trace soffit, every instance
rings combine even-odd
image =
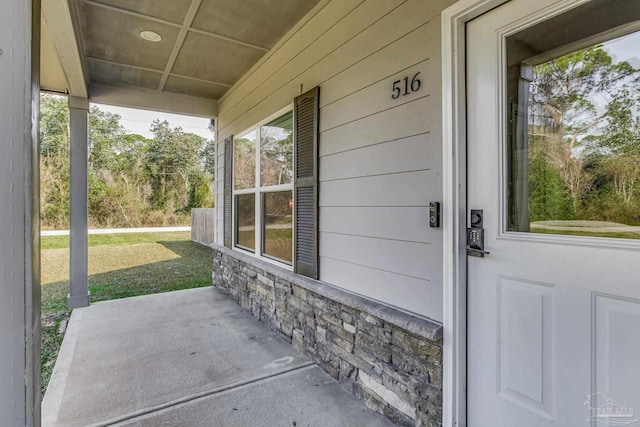
[[[272,48],[291,26],[300,20],[317,2],[308,0],[246,0],[240,1],[218,0],[204,0],[193,23],[193,28],[215,33],[256,45]]]
[[[74,0],[78,5],[80,35],[89,84],[113,85],[119,87],[135,87],[217,100],[299,21],[317,4],[319,0],[143,0]],[[142,30],[150,30],[162,35],[162,41],[155,43],[144,40],[139,36]]]

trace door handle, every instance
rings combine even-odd
[[[490,254],[490,252],[485,250],[474,248],[470,246],[466,246],[467,255],[479,257],[484,257],[484,255],[486,255]]]

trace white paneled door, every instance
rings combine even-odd
[[[482,210],[482,223],[474,235],[484,234],[484,258],[477,249],[467,256],[468,268],[468,425],[474,427],[640,425],[640,225],[636,207],[640,201],[640,189],[621,191],[620,181],[636,175],[640,187],[640,127],[633,123],[638,119],[637,96],[640,89],[635,68],[640,66],[640,42],[637,12],[640,4],[623,0],[593,1],[514,0],[467,23],[467,208]]]

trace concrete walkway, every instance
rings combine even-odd
[[[43,426],[270,426],[391,426],[387,420],[368,409],[327,374],[260,324],[233,301],[211,287],[96,303],[74,311],[43,403]]]

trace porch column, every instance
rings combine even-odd
[[[39,161],[38,131],[39,117],[39,75],[40,6],[38,0],[26,1],[0,0],[0,265],[0,424],[9,426],[40,426],[40,305]]]
[[[70,288],[68,298],[68,307],[75,308],[88,306],[90,301],[88,286],[88,114],[89,104],[87,99],[69,96],[70,120]]]

